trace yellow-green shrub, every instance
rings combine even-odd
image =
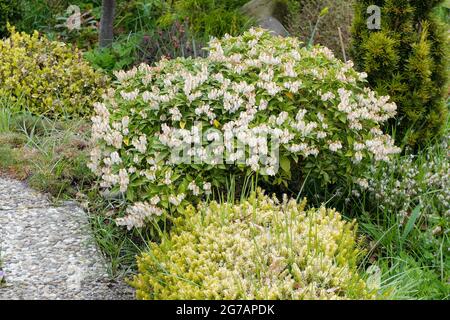
[[[84,61],[80,52],[63,43],[49,40],[35,32],[32,35],[16,32],[14,28],[10,28],[11,35],[8,39],[0,40],[0,96],[4,96],[21,101],[20,105],[35,114],[44,114],[49,117],[57,117],[62,115],[73,116],[83,116],[91,113],[92,104],[100,98],[107,79],[95,71]]]
[[[357,258],[360,252],[356,245],[354,223],[346,223],[336,211],[324,208],[305,210],[306,200],[299,204],[294,200],[284,199],[281,203],[275,198],[270,198],[259,191],[238,205],[213,203],[200,205],[198,209],[188,208],[183,217],[178,218],[170,235],[164,238],[160,244],[150,243],[150,250],[138,258],[139,273],[131,283],[137,290],[137,299],[369,299],[375,297],[357,273]]]

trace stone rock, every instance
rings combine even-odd
[[[244,5],[241,9],[243,13],[256,19],[264,19],[273,15],[275,8],[276,1],[272,0],[252,0]]]
[[[265,29],[269,30],[275,35],[277,35],[285,37],[289,36],[289,33],[281,23],[275,18],[271,16],[266,18],[265,18],[258,21],[259,26]]]
[[[95,237],[91,230],[87,214],[73,203],[67,203],[57,206],[49,201],[45,196],[37,193],[30,189],[23,183],[5,178],[0,176],[0,254],[1,258],[0,279],[0,300],[23,299],[66,299],[87,300],[96,299],[132,299],[134,292],[122,279],[113,283],[107,274],[108,267],[101,253],[95,243]]]
[[[289,34],[286,29],[279,20],[274,17],[275,13],[276,5],[276,1],[272,0],[252,0],[244,5],[241,9],[242,13],[255,19],[258,26],[259,26],[272,32],[273,34],[283,36],[288,36]]]

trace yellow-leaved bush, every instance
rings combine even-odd
[[[8,39],[0,40],[0,97],[6,97],[18,101],[16,105],[38,115],[45,115],[53,118],[61,116],[84,116],[92,113],[92,104],[100,99],[104,88],[108,81],[106,77],[97,72],[84,60],[80,51],[64,43],[49,40],[35,31],[32,35],[16,32],[15,28],[9,28],[11,35]]]
[[[235,205],[228,203],[219,204],[215,202],[199,205],[197,209],[190,205],[182,217],[177,218],[169,236],[165,236],[159,244],[151,242],[149,251],[138,258],[139,273],[130,283],[137,289],[137,299],[370,299],[376,296],[357,272],[357,260],[361,252],[356,243],[355,224],[344,221],[337,211],[325,208],[305,210],[306,200],[299,204],[294,200],[283,199],[280,203],[275,197],[267,197],[261,190],[249,196],[247,200]]]

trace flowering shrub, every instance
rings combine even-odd
[[[117,221],[122,225],[141,227],[170,210],[182,211],[186,204],[212,192],[212,188],[223,186],[229,174],[244,175],[253,172],[261,173],[268,182],[276,184],[284,183],[291,178],[291,164],[297,163],[296,168],[309,177],[323,183],[346,183],[357,178],[370,162],[388,160],[390,155],[398,152],[391,138],[380,130],[380,125],[395,114],[396,106],[363,86],[364,75],[352,70],[352,63],[345,64],[334,57],[328,49],[319,46],[307,51],[296,39],[276,37],[260,29],[253,29],[238,37],[226,37],[222,40],[211,40],[208,58],[163,60],[154,67],[142,65],[127,72],[119,72],[117,90],[110,89],[104,102],[95,104],[96,114],[93,118],[93,138],[97,146],[92,150],[90,167],[102,180],[102,187],[125,194],[130,205],[127,216]],[[175,160],[174,153],[183,152],[183,161]]]
[[[10,39],[0,40],[0,96],[4,96],[24,102],[28,110],[34,114],[55,117],[62,115],[74,116],[92,114],[92,104],[101,97],[102,87],[106,86],[106,79],[91,68],[82,58],[81,53],[63,43],[50,41],[44,37],[40,37],[37,32],[31,35],[16,32],[12,27]]]
[[[271,198],[259,191],[250,196],[248,200],[238,205],[213,203],[200,205],[196,211],[191,205],[182,217],[177,218],[174,228],[168,238],[164,238],[160,244],[150,243],[150,251],[138,258],[139,273],[131,283],[137,290],[137,299],[366,299],[375,297],[367,288],[365,283],[358,275],[356,262],[360,251],[356,248],[354,224],[344,222],[336,211],[324,208],[305,211],[306,200],[299,204],[294,200],[284,199],[281,204],[275,197]]]

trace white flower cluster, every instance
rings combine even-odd
[[[407,155],[397,156],[384,166],[372,166],[370,170],[370,178],[357,181],[363,191],[367,191],[380,210],[397,213],[402,220],[408,218],[411,212],[416,206],[420,204],[422,214],[429,219],[431,216],[442,217],[447,221],[450,214],[450,155],[448,146],[449,136],[446,136],[442,144],[437,144],[423,150],[417,155]]]
[[[159,216],[163,213],[162,209],[157,207],[156,204],[152,204],[146,203],[138,202],[127,208],[127,216],[120,218],[116,219],[116,224],[126,226],[129,230],[135,227],[139,228],[145,226],[146,219],[150,219],[155,216]],[[158,202],[153,199],[153,203]]]
[[[96,104],[92,135],[97,147],[92,151],[90,168],[102,179],[102,186],[126,193],[132,185],[132,192],[144,203],[157,195],[161,198],[158,204],[149,204],[165,210],[210,194],[213,185],[218,186],[229,173],[244,174],[247,169],[273,176],[279,173],[280,156],[292,160],[302,158],[301,164],[310,166],[311,178],[329,177],[330,181],[347,178],[349,166],[357,176],[358,169],[374,159],[379,162],[400,151],[394,145],[392,139],[380,130],[381,124],[394,115],[396,107],[387,97],[377,97],[374,92],[363,87],[362,82],[365,76],[352,69],[352,64],[339,62],[327,48],[315,47],[310,50],[302,47],[296,39],[276,37],[261,29],[252,29],[239,37],[226,37],[221,40],[214,39],[210,43],[208,58],[162,60],[154,67],[142,65],[127,72],[117,72],[118,88],[108,92],[103,103]],[[142,209],[129,212],[139,218],[129,218],[127,225],[133,222],[138,226],[142,225],[142,217],[159,216]],[[175,163],[171,161],[174,150],[184,150],[189,162]],[[315,172],[326,173],[314,177]]]

